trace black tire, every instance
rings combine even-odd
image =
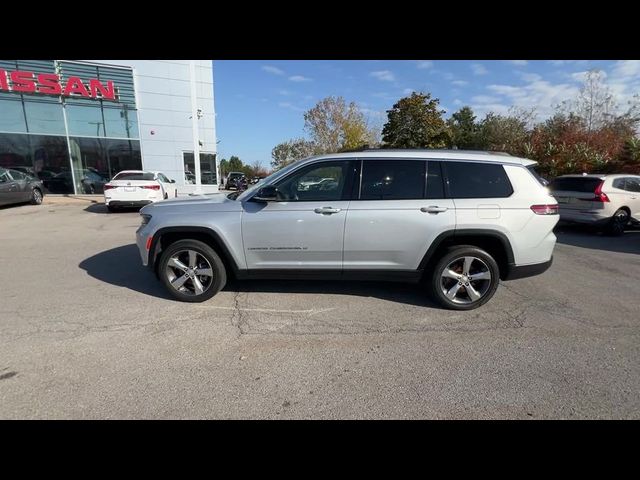
[[[610,221],[605,229],[605,234],[612,236],[620,236],[624,234],[624,231],[630,220],[630,216],[628,211],[624,209],[618,209],[614,214]]]
[[[186,240],[180,240],[170,245],[162,254],[159,261],[158,270],[158,275],[165,286],[171,295],[180,301],[197,303],[205,301],[216,295],[226,285],[226,269],[219,255],[208,245],[200,241],[188,239]],[[178,290],[171,284],[171,280],[167,272],[169,260],[181,251],[194,251],[206,259],[212,270],[212,279],[206,284],[206,288],[203,293],[198,294],[190,293],[184,293]],[[193,280],[189,280],[184,281],[185,290],[192,290],[194,286]],[[171,272],[175,273],[178,269],[171,268]]]
[[[168,199],[168,195],[165,191],[164,195],[164,199]]]
[[[38,205],[42,204],[43,200],[43,195],[42,191],[38,188],[33,188],[31,197],[30,202],[33,205]]]
[[[491,299],[496,292],[499,282],[499,268],[493,257],[485,251],[477,247],[464,245],[449,248],[443,257],[437,262],[432,271],[428,273],[428,286],[431,296],[443,307],[454,310],[470,310],[480,307]],[[463,257],[473,257],[481,262],[473,260],[471,272],[461,272],[462,283],[458,283],[456,298],[452,300],[446,296],[442,289],[448,289],[452,290],[456,285],[457,280],[443,278],[443,274],[453,262],[459,261]],[[470,281],[469,285],[477,292],[481,293],[481,297],[476,300],[471,300],[471,294],[467,293],[462,273],[478,274],[482,271],[484,275],[487,270],[490,274],[490,279]],[[470,303],[460,303],[466,300]]]

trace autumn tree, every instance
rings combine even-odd
[[[516,116],[508,115],[501,115],[490,112],[485,117],[480,123],[478,132],[479,146],[483,149],[494,151],[501,151],[516,155],[522,154],[524,147],[529,135],[526,126],[526,121]]]
[[[482,147],[479,135],[479,125],[475,122],[476,118],[472,110],[469,106],[465,106],[455,113],[446,121],[449,128],[451,137],[451,146],[460,149],[478,149]]]
[[[275,171],[295,161],[315,154],[318,149],[317,148],[314,142],[299,138],[280,143],[273,148],[271,153],[272,159],[271,164]]]
[[[375,132],[370,128],[364,115],[354,102],[346,103],[343,97],[330,96],[321,100],[312,108],[304,113],[304,127],[315,146],[316,153],[332,153],[361,147],[365,145],[370,145],[375,139]]]
[[[450,135],[446,124],[442,117],[445,112],[438,109],[439,99],[432,99],[429,93],[424,94],[414,92],[408,97],[404,97],[394,104],[391,110],[387,111],[388,119],[382,130],[382,139],[386,148],[441,148],[450,143]]]

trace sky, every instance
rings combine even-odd
[[[280,61],[214,60],[214,91],[219,159],[235,155],[248,165],[258,161],[265,167],[270,165],[272,148],[282,141],[305,136],[303,113],[323,98],[331,95],[344,97],[347,102],[356,102],[370,123],[382,127],[386,120],[386,111],[398,100],[414,91],[427,92],[439,99],[446,118],[466,104],[471,106],[480,121],[487,112],[507,113],[511,106],[534,110],[539,121],[553,114],[554,106],[577,95],[586,72],[594,68],[602,71],[617,103],[623,106],[636,94],[640,94],[640,61],[556,60],[494,60],[488,61],[400,60],[336,60]]]

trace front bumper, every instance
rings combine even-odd
[[[507,271],[503,279],[504,280],[512,280],[530,277],[538,275],[543,273],[551,267],[553,260],[553,256],[549,261],[541,263],[525,265],[520,265],[508,264]]]

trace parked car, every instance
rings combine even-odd
[[[264,180],[265,177],[259,176],[261,177],[253,177],[249,183],[253,185],[258,183],[263,180]]]
[[[173,297],[186,302],[200,302],[212,297],[224,286],[228,274],[240,279],[261,278],[313,278],[390,280],[414,282],[425,280],[428,292],[444,307],[464,311],[484,305],[494,294],[500,281],[540,274],[550,267],[556,238],[552,230],[558,221],[558,204],[529,169],[535,162],[527,159],[487,153],[442,150],[372,151],[367,150],[308,158],[289,165],[244,192],[165,201],[141,209],[142,223],[136,238],[143,265],[151,266]],[[307,179],[320,176],[333,178],[327,189],[306,190]]]
[[[119,208],[124,207],[139,207],[171,197],[177,197],[177,189],[175,185],[175,180],[169,178],[161,172],[157,172],[136,170],[128,170],[117,173],[110,182],[104,185],[104,189],[105,203],[109,211],[113,212]]]
[[[16,170],[9,170],[0,167],[0,205],[5,205],[17,203],[30,202],[31,204],[38,205],[42,203],[44,195],[44,188],[42,181],[27,174]]]
[[[241,172],[230,172],[228,175],[225,186],[225,189],[237,189],[236,181],[245,175]]]
[[[104,174],[102,174],[94,170],[87,169],[82,171],[82,176],[80,181],[82,186],[82,190],[84,194],[89,194],[104,193],[104,186],[108,181],[108,177]]]
[[[560,211],[560,221],[572,223],[590,224],[600,228],[610,235],[622,235],[627,224],[640,222],[640,176],[626,174],[604,175],[595,175],[566,175],[555,178],[549,185],[549,189],[558,202]]]

